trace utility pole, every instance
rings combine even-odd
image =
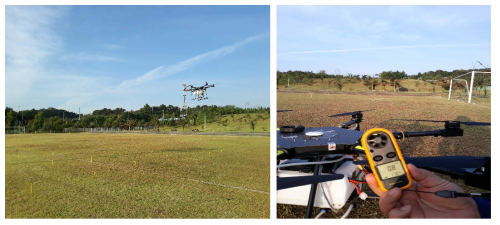
[[[162,110],[163,112],[162,123],[164,126],[164,119],[165,121],[164,114],[164,109]]]
[[[80,122],[80,106],[79,109],[79,119],[78,119]]]
[[[20,123],[18,123],[19,131],[20,134]],[[20,106],[18,106],[18,112],[20,111]],[[18,116],[16,119],[17,121]],[[22,124],[22,121],[21,122]],[[17,114],[18,114],[18,113],[17,113]]]
[[[289,76],[288,78],[288,88],[287,86],[289,92]]]

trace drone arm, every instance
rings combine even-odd
[[[396,139],[402,139],[408,137],[432,136],[436,137],[439,136],[448,137],[452,137],[463,136],[463,129],[455,127],[451,128],[447,128],[438,130],[430,131],[426,131],[406,132],[401,132],[397,131],[393,132],[393,136],[394,135]]]
[[[351,120],[347,122],[346,122],[341,125],[341,127],[346,129],[350,127],[352,125],[357,123],[359,121],[355,120]]]
[[[393,134],[394,135],[396,139],[401,139],[411,137],[431,136],[443,136],[445,135],[445,131],[443,130],[435,130],[433,131],[422,131],[410,132],[406,132],[394,131]]]

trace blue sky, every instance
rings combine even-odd
[[[335,74],[337,69],[344,75],[348,73],[370,75],[390,70],[404,70],[408,75],[439,69],[446,70],[479,68],[479,64],[474,65],[476,60],[486,65],[491,64],[491,6],[277,6],[277,44],[278,52],[277,68],[281,71],[295,70],[312,71],[326,70],[328,74]]]
[[[202,101],[188,100],[188,106],[206,105],[235,105],[243,108],[247,102],[251,107],[261,106],[269,108],[270,102],[270,11],[269,6],[67,6],[6,6],[6,106],[24,109],[54,107],[76,112],[80,106],[82,113],[91,113],[94,109],[122,107],[128,110],[142,108],[144,104],[155,105],[161,104],[182,106],[182,83],[203,85],[206,81],[216,86],[208,90],[209,99]]]

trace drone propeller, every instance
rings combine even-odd
[[[290,177],[282,178],[278,177],[277,180],[277,190],[285,189],[299,186],[308,185],[330,181],[342,179],[344,178],[344,174],[333,174],[331,175],[320,175],[308,176]]]
[[[292,111],[294,110],[277,110],[277,112],[287,112]]]
[[[426,122],[441,122],[445,123],[454,122],[460,122],[458,123],[466,125],[471,126],[491,126],[491,123],[479,122],[475,122],[457,121],[445,121],[427,120],[416,120],[398,119],[390,119],[392,120],[405,121],[409,121]]]
[[[334,115],[330,115],[329,117],[347,116],[351,115],[355,115],[362,112],[371,111],[375,110],[376,109],[372,109],[370,110],[356,111],[352,112],[348,112]]]

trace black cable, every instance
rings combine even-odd
[[[406,191],[411,191],[424,193],[428,193],[435,194],[435,192],[427,192],[423,191],[411,190],[403,190]]]
[[[489,193],[462,193],[454,191],[442,190],[444,191],[429,192],[413,190],[404,190],[407,191],[411,191],[423,193],[427,193],[434,194],[439,197],[448,198],[468,197],[477,198],[485,198],[487,199],[491,197],[491,194]]]

